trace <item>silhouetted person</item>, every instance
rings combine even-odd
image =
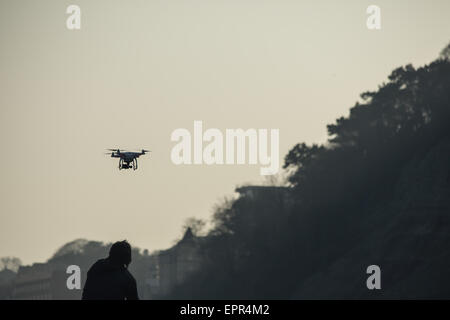
[[[101,259],[94,263],[87,273],[87,277],[82,296],[82,300],[138,300],[136,281],[132,275],[128,270],[128,266],[131,262],[131,247],[127,241],[121,241],[113,244],[110,249],[108,258]]]

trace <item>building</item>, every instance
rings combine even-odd
[[[13,287],[13,283],[16,276],[16,272],[13,271],[6,268],[4,268],[4,269],[0,271],[0,300],[7,300],[11,299],[12,291]]]
[[[244,232],[240,234],[255,248],[262,244],[268,250],[277,250],[277,245],[281,240],[284,235],[293,203],[293,198],[291,194],[291,188],[280,186],[266,186],[251,185],[239,187],[235,190],[239,195],[231,207],[238,225],[243,227]],[[235,265],[237,269],[244,263],[248,257],[249,253],[246,247],[237,246],[235,253]]]
[[[12,299],[17,300],[71,300],[75,299],[79,300],[81,297],[81,290],[69,290],[66,285],[67,275],[64,268],[59,268],[47,263],[36,263],[30,266],[21,266],[19,269],[13,284]]]
[[[143,299],[147,300],[151,300],[159,297],[160,293],[159,261],[159,254],[152,254],[148,260],[147,272],[145,276],[145,285],[142,294]]]
[[[150,290],[153,294],[152,297],[163,297],[169,294],[175,286],[184,282],[187,278],[198,270],[202,264],[203,258],[200,247],[200,238],[193,235],[192,230],[188,228],[183,237],[178,243],[171,248],[160,252],[158,256],[158,262],[152,268],[152,277],[150,277]]]

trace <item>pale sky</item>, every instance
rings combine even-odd
[[[0,145],[2,152],[0,163],[0,256],[17,255],[25,264],[44,261],[60,246],[77,238],[104,241],[128,240],[135,246],[152,250],[168,248],[178,236],[185,219],[192,216],[209,220],[215,204],[225,196],[233,194],[236,186],[247,182],[260,183],[264,180],[259,174],[260,165],[222,166],[175,166],[169,158],[174,143],[170,139],[171,132],[179,127],[193,130],[193,120],[202,120],[205,129],[263,128],[280,130],[280,164],[290,148],[298,142],[325,142],[327,125],[348,112],[363,91],[376,90],[394,68],[409,63],[419,66],[432,61],[450,40],[450,0],[374,0],[314,0],[308,1],[264,0],[129,0],[52,0],[0,0]],[[138,171],[118,171],[118,160],[104,155],[105,148],[152,149],[150,156],[141,157]],[[66,9],[71,3],[81,7],[81,30],[70,31],[66,27]],[[381,7],[381,31],[368,30],[366,9],[371,3]]]

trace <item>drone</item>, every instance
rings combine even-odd
[[[120,158],[119,163],[119,170],[126,169],[131,169],[135,170],[138,168],[137,157],[138,159],[141,155],[145,155],[147,152],[151,152],[152,151],[142,149],[141,152],[136,152],[122,151],[119,149],[107,149],[107,150],[111,151],[111,155],[111,157],[116,158]],[[110,154],[110,153],[106,153],[106,154]]]

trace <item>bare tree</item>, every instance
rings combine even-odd
[[[289,172],[286,170],[282,170],[276,174],[272,175],[265,176],[265,178],[264,185],[269,186],[276,186],[280,187],[289,185],[288,184],[288,180]]]
[[[188,228],[190,228],[194,236],[200,236],[204,235],[205,228],[207,223],[203,220],[198,218],[192,217],[190,217],[185,220],[183,227],[183,234],[185,233]]]
[[[16,257],[10,257],[1,257],[0,260],[0,268],[1,270],[5,270],[7,269],[16,272],[22,263],[20,259]]]
[[[443,59],[450,60],[450,43],[441,51],[440,56]]]

